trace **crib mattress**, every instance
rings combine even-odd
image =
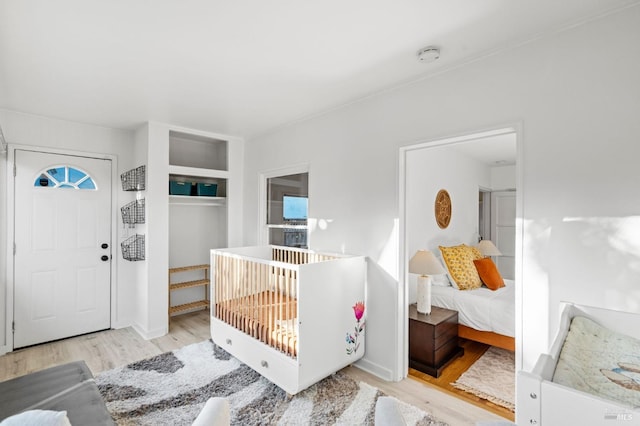
[[[215,316],[226,323],[276,349],[292,357],[297,357],[298,349],[297,304],[297,299],[285,295],[276,291],[264,291],[259,293],[220,302],[215,304]]]
[[[568,333],[561,350],[552,381],[559,384],[621,403],[630,407],[640,407],[640,340],[608,329],[585,317],[577,316],[572,319]]]

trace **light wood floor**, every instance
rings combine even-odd
[[[0,356],[0,382],[5,380],[55,365],[77,360],[84,360],[94,374],[135,361],[169,351],[210,338],[209,319],[206,311],[177,316],[172,319],[170,332],[165,336],[147,341],[143,339],[131,328],[104,331],[22,349]],[[470,395],[461,397],[462,392],[447,388],[450,378],[462,372],[465,364],[471,365],[482,353],[482,349],[465,343],[465,355],[452,363],[438,380],[414,370],[410,370],[410,377],[398,382],[387,382],[360,369],[352,366],[345,368],[345,372],[355,379],[363,381],[400,400],[418,407],[453,426],[462,425],[474,425],[476,421],[499,420],[505,417],[509,418],[508,413],[501,412]]]

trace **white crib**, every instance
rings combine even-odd
[[[563,425],[587,425],[591,426],[604,425],[640,425],[640,407],[632,408],[604,398],[552,382],[556,365],[572,319],[576,316],[584,316],[611,330],[640,339],[640,315],[634,313],[622,312],[568,303],[563,303],[559,331],[548,354],[542,354],[531,372],[519,371],[517,377],[517,387],[518,391],[516,408],[517,424],[550,426]]]
[[[365,281],[366,267],[364,257],[319,253],[308,250],[274,246],[256,246],[211,250],[211,335],[215,343],[280,387],[290,394],[295,394],[362,357],[364,353],[365,318],[353,307],[365,300]]]

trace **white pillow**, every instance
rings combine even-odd
[[[67,411],[36,410],[30,410],[12,416],[5,419],[0,423],[1,426],[72,426],[67,416]]]
[[[402,426],[407,424],[397,404],[397,400],[391,397],[386,397],[382,396],[377,399],[375,408],[374,421],[375,425],[387,425]]]
[[[228,400],[222,397],[210,397],[207,401],[198,416],[192,424],[192,426],[226,426],[230,424],[230,406]]]
[[[450,282],[452,287],[458,290],[460,290],[459,286],[457,284],[448,271],[446,275],[447,276]]]
[[[450,277],[449,272],[446,266],[446,264],[443,260],[441,254],[436,256],[436,258],[446,272],[446,274],[436,275],[431,275],[433,285],[442,286],[452,286],[457,289],[458,289],[457,285],[454,280]]]
[[[440,275],[431,275],[432,280],[432,284],[436,286],[440,286],[444,287],[451,286],[451,283],[449,279],[447,274],[442,274]]]

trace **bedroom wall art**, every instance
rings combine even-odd
[[[438,225],[441,229],[446,229],[450,223],[452,211],[451,199],[447,191],[443,189],[437,193],[435,204],[435,215],[436,221]]]

